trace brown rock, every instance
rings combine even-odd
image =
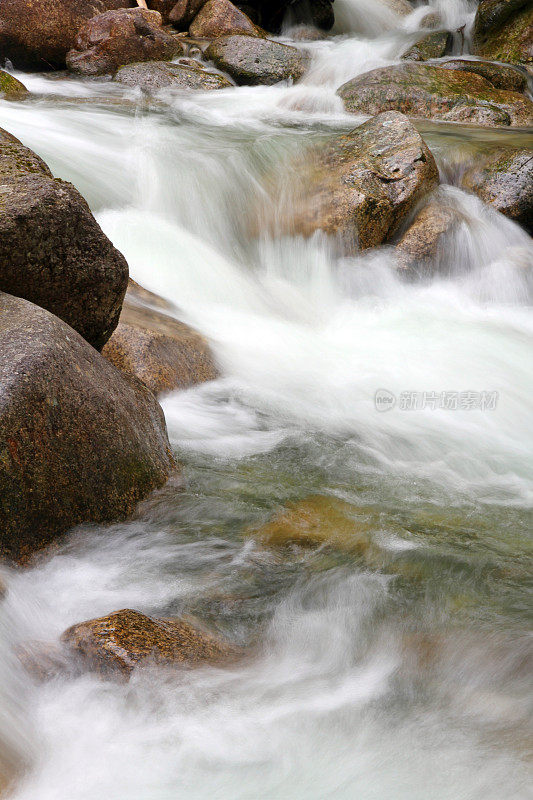
[[[169,15],[169,21],[180,30],[187,30],[189,25],[204,5],[207,0],[179,0],[173,7]]]
[[[498,89],[483,77],[474,73],[421,63],[406,63],[400,65],[376,69],[358,76],[341,86],[338,91],[348,112],[375,114],[389,110],[397,110],[410,116],[451,121],[465,121],[482,125],[523,126],[533,124],[533,103],[522,94]]]
[[[105,11],[130,6],[129,0],[0,0],[0,59],[9,59],[16,68],[32,70],[34,69],[45,70],[65,67],[65,54],[73,47],[78,30],[90,18]]]
[[[249,18],[228,0],[207,0],[190,25],[189,30],[191,36],[205,38],[215,38],[237,34],[242,34],[255,37],[262,35],[259,30]]]
[[[16,655],[22,666],[37,683],[42,683],[58,676],[73,672],[65,648],[59,644],[41,641],[32,641],[16,648]]]
[[[162,486],[175,466],[168,442],[163,414],[152,393],[136,379],[128,380],[71,328],[50,313],[22,299],[0,293],[0,556],[22,561],[66,530],[82,522],[102,523],[127,517],[138,502],[153,489]]]
[[[67,65],[70,70],[86,75],[98,75],[115,72],[120,65],[153,60],[166,60],[183,54],[183,48],[178,39],[165,31],[162,26],[161,15],[157,12],[140,8],[111,11],[95,16],[82,26],[76,38],[75,46],[66,56]]]
[[[136,666],[149,659],[158,664],[171,665],[181,664],[192,665],[203,663],[219,663],[235,653],[232,647],[212,634],[194,627],[184,620],[152,618],[128,608],[103,617],[80,623],[68,629],[62,636],[62,641],[72,650],[91,668],[105,675],[116,673],[128,677]]]
[[[161,14],[162,19],[163,23],[169,22],[170,11],[171,12],[175,5],[175,0],[148,0],[147,5],[149,9],[156,11]]]
[[[433,198],[416,216],[411,224],[399,240],[396,247],[398,258],[398,265],[399,269],[411,275],[423,275],[438,269],[440,256],[443,255],[443,238],[447,233],[451,232],[460,219],[459,215],[456,209],[437,198]]]
[[[126,296],[118,328],[102,351],[103,355],[122,372],[135,376],[156,394],[177,389],[182,389],[219,377],[207,340],[188,326],[163,312],[139,303],[139,293],[130,288]]]
[[[300,177],[300,193],[288,200],[286,209],[281,210],[283,231],[308,236],[319,230],[341,237],[345,252],[353,252],[357,245],[362,249],[378,245],[392,236],[403,220],[422,198],[438,184],[438,171],[433,157],[424,141],[405,116],[390,112],[375,117],[347,134],[332,137],[324,144],[313,149],[292,165],[292,172]]]
[[[496,88],[516,92],[525,92],[527,88],[527,76],[518,68],[488,61],[471,60],[461,59],[453,59],[441,63],[439,66],[444,69],[461,70],[473,73],[480,75],[484,78]]]
[[[9,134],[0,129],[0,290],[29,300],[59,316],[97,348],[101,348],[116,327],[128,279],[128,266],[123,256],[116,250],[97,224],[85,201],[71,184],[53,178],[46,164],[34,153]]]

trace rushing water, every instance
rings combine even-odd
[[[7,590],[0,617],[0,764],[22,758],[29,766],[14,792],[15,800],[196,800],[323,800],[494,800],[527,798],[531,748],[530,640],[527,587],[532,494],[531,240],[520,228],[456,187],[461,171],[480,149],[527,141],[526,133],[425,124],[420,126],[440,165],[443,199],[460,212],[462,223],[450,237],[436,278],[410,284],[398,277],[393,249],[385,247],[361,256],[341,259],[327,239],[274,238],[267,232],[262,211],[279,201],[293,176],[282,166],[310,143],[354,126],[334,93],[340,83],[360,72],[396,61],[428,10],[441,10],[449,26],[471,25],[473,2],[439,0],[403,19],[375,0],[336,0],[339,37],[311,44],[310,74],[297,86],[242,88],[197,95],[162,95],[157,103],[110,83],[24,75],[37,99],[0,105],[1,124],[42,155],[56,174],[73,181],[90,203],[102,226],[129,261],[132,278],[175,303],[178,315],[209,336],[223,376],[214,382],[169,396],[163,402],[171,440],[184,467],[186,490],[164,489],[127,524],[75,530],[61,547],[23,571],[3,570]],[[249,650],[250,655],[236,667],[171,671],[140,669],[126,686],[90,676],[63,676],[38,686],[18,667],[13,651],[22,641],[55,641],[69,624],[125,607],[156,614],[194,613]],[[286,503],[319,496],[326,529],[332,504],[341,500],[355,539],[331,549],[268,548],[250,534]],[[487,409],[432,409],[376,411],[374,396],[379,389],[394,393],[489,392]]]

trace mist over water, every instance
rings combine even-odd
[[[295,178],[284,165],[312,144],[364,120],[346,114],[335,91],[345,79],[396,61],[424,17],[421,6],[405,18],[375,0],[335,0],[339,37],[303,45],[313,60],[302,83],[160,97],[155,103],[112,83],[23,75],[36,100],[0,104],[1,124],[44,158],[56,175],[72,181],[88,201],[104,231],[127,258],[133,279],[172,302],[175,315],[207,335],[221,370],[220,379],[162,399],[171,441],[184,468],[186,490],[162,489],[130,522],[101,528],[85,525],[26,570],[2,570],[8,594],[0,603],[0,751],[29,765],[13,792],[14,800],[182,800],[353,800],[476,800],[527,799],[530,776],[531,658],[527,592],[532,490],[531,357],[532,240],[518,226],[457,187],[461,171],[482,150],[519,140],[522,134],[429,124],[422,131],[441,169],[440,196],[461,218],[449,236],[434,275],[410,282],[401,277],[393,246],[342,258],[334,240],[273,235],[265,219],[285,198]],[[89,675],[64,675],[36,685],[15,660],[16,647],[29,641],[55,642],[68,625],[127,607],[152,615],[197,615],[249,653],[237,666],[188,670],[138,669],[126,685]],[[342,502],[362,539],[343,548],[269,548],[250,534],[286,504],[319,496],[328,502]],[[445,392],[497,393],[497,403],[483,409],[403,409],[401,396]],[[435,0],[424,11],[439,10],[448,27],[470,25],[474,3]],[[377,390],[393,393],[397,405],[385,413],[375,407]]]

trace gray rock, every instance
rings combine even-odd
[[[119,69],[114,77],[115,81],[130,87],[139,87],[144,91],[148,93],[168,88],[174,88],[180,90],[197,90],[206,91],[231,87],[231,82],[221,75],[200,68],[165,62],[147,62],[145,63],[127,65]]]
[[[274,84],[283,80],[292,79],[297,82],[305,72],[305,60],[300,51],[296,48],[266,39],[254,38],[247,36],[227,36],[215,40],[206,50],[205,56],[213,61],[218,68],[227,72],[240,85]]]
[[[453,40],[452,34],[447,31],[438,31],[426,35],[420,39],[403,54],[402,58],[406,60],[421,61],[426,61],[430,59],[436,59],[444,57],[450,51]]]

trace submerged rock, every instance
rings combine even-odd
[[[223,36],[242,34],[254,37],[263,35],[258,28],[248,17],[228,0],[207,0],[190,25],[189,30],[191,36],[205,38],[217,38]]]
[[[533,2],[529,0],[480,0],[476,13],[473,28],[473,53],[492,60],[513,63],[533,63]]]
[[[66,60],[69,69],[84,75],[99,75],[113,73],[122,65],[137,62],[171,59],[176,56],[183,54],[183,47],[176,36],[172,36],[163,29],[161,15],[157,12],[139,8],[111,11],[95,16],[82,26],[77,35],[74,48],[68,52]]]
[[[290,165],[291,172],[300,177],[299,193],[291,196],[284,211],[282,224],[284,232],[309,236],[318,230],[340,237],[346,252],[375,246],[390,238],[404,219],[420,200],[438,184],[438,170],[434,159],[423,139],[406,117],[398,113],[390,112],[375,117],[347,134],[334,136],[323,144],[305,153],[301,159]]]
[[[434,65],[411,63],[390,67],[380,68],[356,77],[339,88],[338,92],[348,112],[374,114],[389,110],[396,110],[412,116],[449,121],[463,121],[481,125],[522,126],[533,124],[533,103],[522,94],[497,89],[480,75],[460,70],[447,69]]]
[[[495,87],[499,89],[507,90],[517,92],[525,92],[527,88],[527,76],[517,68],[489,61],[483,61],[460,59],[453,59],[438,64],[442,69],[462,70],[480,75]]]
[[[107,616],[80,623],[68,629],[62,636],[62,640],[88,667],[106,675],[115,673],[128,677],[135,667],[148,659],[161,665],[220,663],[235,654],[235,650],[227,643],[212,634],[194,627],[184,620],[154,618],[129,609],[123,609]]]
[[[431,199],[425,207],[418,212],[413,221],[398,241],[396,248],[398,259],[398,267],[401,272],[410,276],[425,275],[438,268],[440,257],[446,255],[443,251],[443,237],[452,231],[460,220],[460,216],[456,208],[444,203],[441,199],[435,197]]]
[[[125,518],[134,510],[136,504],[152,490],[163,485],[175,467],[168,441],[163,414],[152,393],[139,381],[125,377],[71,328],[52,314],[22,299],[0,293],[0,555],[17,561],[23,560],[73,526],[83,522],[100,523]]]
[[[464,173],[461,183],[462,188],[477,194],[482,200],[522,226],[533,236],[533,151],[525,148],[503,148],[492,153],[476,159],[475,163]]]
[[[178,90],[196,90],[207,91],[232,87],[231,82],[225,77],[196,66],[188,66],[166,62],[147,62],[138,64],[131,64],[120,68],[114,76],[115,81],[130,87],[139,87],[147,93],[173,87]]]
[[[0,98],[10,100],[19,100],[29,95],[29,93],[23,83],[8,73],[0,69]]]
[[[139,303],[140,294],[133,286],[128,290],[117,329],[102,351],[103,355],[121,371],[135,376],[156,394],[176,389],[183,389],[218,377],[218,371],[206,339],[188,326],[158,309]],[[157,296],[153,295],[149,298],[158,300]]]
[[[110,10],[130,6],[129,0],[38,0],[0,0],[0,59],[8,59],[16,68],[32,70],[64,69],[66,53],[73,47],[78,30],[88,20],[97,14]]]
[[[449,31],[438,31],[426,35],[420,39],[403,54],[402,58],[406,60],[421,61],[426,61],[430,59],[437,59],[446,55],[450,50],[454,39]]]
[[[55,314],[76,330],[96,348],[102,347],[117,325],[123,298],[127,287],[128,266],[123,256],[114,247],[98,225],[85,201],[71,184],[54,178],[44,162],[14,137],[0,129],[0,182],[2,186],[0,224],[0,290],[30,300]]]
[[[240,85],[274,84],[280,81],[291,79],[297,82],[305,72],[305,60],[300,51],[296,48],[266,39],[257,39],[246,36],[228,36],[216,40],[207,48],[205,56],[214,62],[217,67],[229,73],[234,80]]]

